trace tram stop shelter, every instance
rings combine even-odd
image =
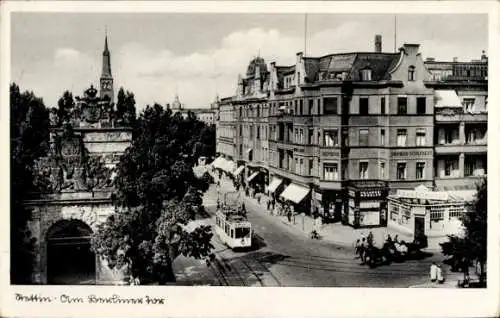
[[[389,214],[388,227],[412,235],[422,233],[430,237],[436,237],[448,235],[461,235],[463,230],[461,219],[468,210],[468,205],[474,198],[476,190],[452,191],[432,191],[421,184],[413,190],[397,190],[395,194],[388,197],[388,208]]]

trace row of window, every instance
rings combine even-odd
[[[321,145],[321,130],[318,129],[317,138],[314,138],[314,129],[310,128],[309,127],[306,141],[305,129],[301,128],[294,128],[293,142],[297,144],[308,144],[310,145],[317,144]],[[326,130],[323,130],[323,147],[339,147],[339,129],[332,129]],[[397,147],[403,147],[408,146],[407,138],[408,134],[408,129],[397,129],[397,134],[396,143]],[[415,135],[415,146],[426,146],[426,128],[417,128]],[[364,128],[359,130],[358,145],[361,146],[370,146],[369,137],[370,133],[369,129]],[[379,145],[383,146],[386,145],[386,129],[380,129],[380,141]],[[291,138],[279,138],[277,131],[275,126],[271,126],[271,135],[275,135],[275,140],[281,140],[292,141]],[[348,145],[348,138],[347,134],[343,134],[343,144]]]
[[[325,163],[323,166],[323,176],[324,180],[334,181],[339,180],[338,164],[334,163]],[[397,162],[396,180],[407,180],[407,162]],[[359,164],[359,179],[370,179],[369,170],[369,162],[365,161],[361,161]],[[417,162],[415,172],[415,179],[420,180],[425,179],[425,162]],[[386,178],[386,169],[385,162],[381,162],[379,165],[379,178],[384,179]]]
[[[266,117],[270,115],[277,115],[286,112],[291,115],[339,115],[339,97],[323,97],[323,110],[321,113],[321,98],[313,99],[303,99],[274,102],[269,103],[270,109],[256,105],[255,108],[239,107],[239,117]],[[369,97],[359,97],[359,115],[380,114],[387,114],[387,106],[386,97],[380,97],[379,109],[375,111],[374,106],[370,107],[370,101]],[[408,114],[408,97],[404,96],[397,97],[397,114],[402,115]],[[421,96],[416,98],[416,113],[421,115],[426,114],[427,106],[426,97]]]

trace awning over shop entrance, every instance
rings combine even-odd
[[[237,176],[243,171],[245,167],[243,165],[239,167],[234,171],[234,175]]]
[[[256,171],[258,172],[255,172],[247,178],[247,182],[249,182],[253,180],[260,172],[261,171]]]
[[[281,197],[287,200],[289,200],[297,204],[299,203],[306,197],[310,190],[308,188],[292,183],[288,185],[281,195]]]
[[[271,182],[267,188],[266,190],[270,193],[274,193],[279,186],[283,181],[281,178],[273,177],[272,181]]]
[[[211,164],[214,168],[217,168],[222,169],[223,161],[224,163],[225,159],[221,157],[217,157]]]
[[[236,163],[234,161],[230,160],[226,160],[226,162],[224,164],[222,169],[227,172],[230,173],[231,173],[235,170],[236,166]]]

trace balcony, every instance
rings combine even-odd
[[[487,122],[488,118],[488,114],[486,110],[483,110],[475,112],[464,112],[464,110],[460,108],[445,108],[443,109],[436,109],[435,118],[436,122]]]
[[[483,153],[487,152],[487,144],[476,144],[468,143],[470,144],[460,143],[456,143],[454,144],[449,144],[435,145],[435,155],[448,154],[471,153]]]

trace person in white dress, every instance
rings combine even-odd
[[[430,267],[430,278],[432,282],[436,282],[437,278],[438,271],[438,267],[434,261]]]

